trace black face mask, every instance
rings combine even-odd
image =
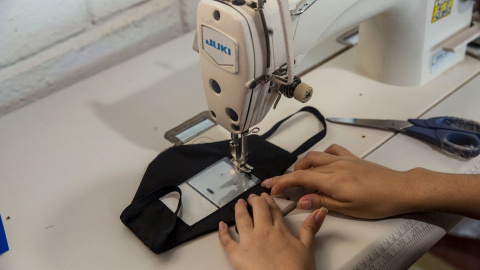
[[[178,186],[217,161],[225,157],[231,157],[229,144],[229,140],[217,142],[193,145],[184,145],[172,147],[158,155],[149,165],[131,204],[122,212],[120,219],[140,240],[154,252],[158,254],[173,248],[191,239],[217,230],[219,221],[223,221],[230,225],[234,224],[234,205],[240,198],[247,199],[251,193],[258,194],[269,191],[258,184],[248,190],[203,219],[190,226],[177,216],[181,207],[181,191]],[[282,174],[296,161],[298,155],[306,151],[326,136],[327,129],[325,119],[315,108],[305,107],[298,112],[309,112],[316,116],[323,125],[324,129],[306,141],[301,146],[291,153],[265,140],[277,130],[279,126],[295,114],[293,114],[280,121],[267,132],[261,136],[255,135],[248,136],[249,153],[248,162],[253,168],[252,174],[262,180]],[[172,192],[180,193],[180,198],[176,211],[172,211],[159,199]]]

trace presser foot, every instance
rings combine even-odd
[[[244,163],[245,162],[240,162],[234,158],[232,158],[231,161],[236,172],[241,174],[248,178],[248,179],[252,179],[252,173],[253,167],[248,164]]]

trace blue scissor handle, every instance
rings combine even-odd
[[[459,131],[443,129],[433,129],[430,127],[412,126],[405,130],[408,135],[421,139],[437,146],[446,151],[464,158],[469,158],[478,156],[480,153],[480,140],[478,136],[472,133],[463,132]]]
[[[473,120],[455,117],[451,117],[445,116],[447,117],[435,117],[427,119],[408,119],[408,121],[416,126],[435,129],[443,129],[462,132],[471,133],[475,134],[480,137],[480,123]]]

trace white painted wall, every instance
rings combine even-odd
[[[195,25],[197,0],[71,0],[67,1],[55,0],[0,0],[0,115],[5,114],[87,77],[182,34],[194,29]]]

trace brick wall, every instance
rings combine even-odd
[[[55,0],[1,0],[0,5],[0,116],[5,114],[87,77],[182,34],[194,29],[196,9],[199,0],[71,0],[67,1]]]

